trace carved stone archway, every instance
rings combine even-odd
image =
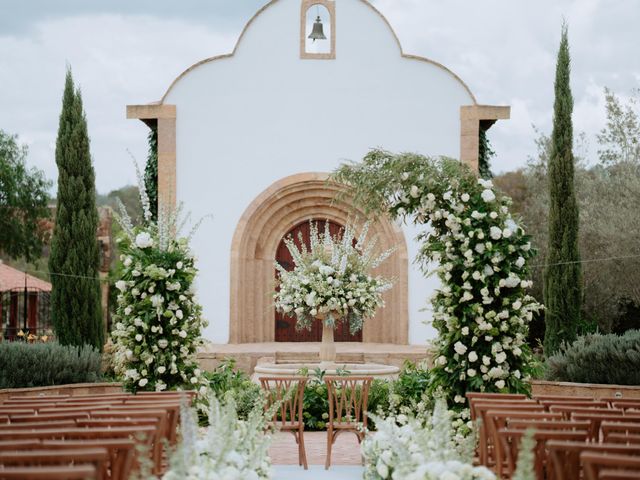
[[[343,192],[344,187],[327,182],[328,175],[324,173],[302,173],[287,177],[276,182],[259,195],[249,206],[241,217],[234,234],[231,251],[230,343],[274,342],[274,311],[272,295],[274,288],[274,260],[278,245],[283,236],[294,226],[309,219],[327,219],[344,225],[354,217],[354,208],[347,198],[336,202],[337,193]],[[370,233],[379,235],[378,247],[382,250],[395,246],[397,251],[378,269],[380,274],[395,278],[394,288],[385,293],[386,307],[378,312],[376,317],[365,322],[363,333],[363,342],[408,344],[408,253],[403,231],[386,217],[377,219],[370,229]],[[356,210],[356,214],[363,218],[365,214]]]

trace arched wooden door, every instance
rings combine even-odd
[[[320,321],[314,321],[310,330],[304,329],[300,331],[296,331],[295,325],[296,321],[294,316],[287,316],[276,311],[275,316],[275,340],[279,342],[320,342],[322,335],[322,327]],[[306,246],[310,247],[310,226],[308,220],[296,226],[287,233],[280,242],[276,254],[276,261],[288,271],[293,270],[295,265],[292,257],[285,244],[284,239],[291,235],[295,240],[296,245],[301,246],[299,238],[300,233]],[[344,342],[362,342],[362,330],[354,335],[349,334],[349,326],[341,322],[337,327],[334,334],[335,341]],[[329,221],[329,230],[333,236],[340,235],[344,227],[334,222]],[[320,232],[324,231],[326,222],[324,219],[316,221]]]

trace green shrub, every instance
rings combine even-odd
[[[16,388],[35,387],[99,381],[101,377],[101,354],[91,346],[63,346],[55,342],[31,344],[24,342],[0,342],[0,388]]]
[[[591,334],[580,337],[570,345],[564,344],[558,352],[547,359],[546,366],[545,378],[549,380],[585,383],[617,384],[628,385],[640,385],[640,330],[631,330],[620,336],[613,334],[604,335],[600,334]]]
[[[204,376],[209,382],[209,386],[218,399],[223,400],[227,392],[231,392],[231,396],[235,402],[239,420],[246,420],[249,414],[258,402],[262,401],[260,386],[252,382],[248,374],[241,370],[236,369],[236,363],[234,359],[227,359],[220,364],[215,370],[204,372]]]

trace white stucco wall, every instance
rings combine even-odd
[[[196,218],[208,214],[214,217],[202,225],[192,243],[199,260],[199,297],[210,325],[204,336],[215,342],[227,343],[229,334],[229,277],[231,240],[239,218],[253,199],[275,181],[294,173],[331,171],[344,160],[360,160],[371,147],[381,147],[394,152],[409,151],[430,155],[459,156],[460,106],[472,104],[473,100],[462,84],[443,68],[427,62],[404,58],[390,28],[372,8],[359,0],[336,0],[337,58],[333,60],[301,60],[299,54],[300,0],[278,0],[256,18],[241,39],[234,56],[201,64],[180,79],[169,92],[163,103],[177,106],[177,197]],[[410,343],[423,343],[435,333],[421,322],[431,317],[429,312],[421,312],[436,284],[434,278],[426,279],[414,264],[410,264]],[[404,226],[411,260],[418,251],[413,240],[417,232],[413,226]]]

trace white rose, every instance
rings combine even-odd
[[[483,243],[479,243],[475,245],[475,251],[480,254],[484,253],[485,249],[485,245]]]
[[[115,283],[116,288],[122,292],[124,292],[127,288],[127,284],[124,280],[120,280]]]
[[[470,377],[474,377],[476,374],[476,370],[474,369],[468,369],[467,371],[467,375]]]
[[[137,247],[142,249],[153,246],[153,240],[151,236],[148,232],[142,232],[137,235],[135,239],[135,243]]]
[[[498,217],[498,213],[494,211],[491,211],[489,215],[491,219],[496,219]]]
[[[135,340],[139,342],[142,341],[143,337],[141,334],[136,334],[135,336]]]
[[[436,361],[436,362],[438,365],[443,366],[447,364],[447,358],[443,355],[441,355]]]
[[[194,376],[195,377],[191,377],[190,382],[193,384],[197,384],[199,382],[198,378]]]
[[[454,344],[454,349],[458,354],[463,355],[466,353],[467,349],[467,347],[459,341]]]
[[[515,263],[516,267],[521,268],[523,267],[525,263],[525,260],[521,255],[516,261]]]
[[[186,338],[187,336],[187,332],[185,330],[181,330],[178,335],[182,338]]]
[[[405,181],[409,178],[409,174],[407,172],[403,172],[401,175],[401,179],[404,181]]]
[[[464,202],[468,202],[470,198],[470,197],[467,193],[463,193],[461,196],[461,200]]]
[[[494,201],[496,197],[493,191],[488,189],[484,189],[481,195],[481,196],[484,201],[488,203]]]
[[[160,374],[161,374],[165,373],[166,369],[166,367],[164,366],[160,366],[157,368],[157,372]]]
[[[183,267],[183,263],[182,261],[178,261],[176,265],[177,270],[178,269],[182,269]]]
[[[491,362],[491,360],[489,356],[483,355],[482,361],[484,365],[489,366]]]
[[[468,358],[470,362],[474,362],[478,360],[478,356],[476,352],[474,351],[473,351],[469,353]]]
[[[501,238],[502,234],[502,230],[499,228],[495,226],[492,226],[490,229],[490,237],[495,240],[497,240]]]
[[[124,314],[126,315],[130,315],[132,311],[132,308],[129,306],[124,309]]]
[[[493,184],[492,181],[487,179],[488,180],[483,179],[479,178],[481,179],[478,179],[478,184],[482,186],[487,189],[493,188]]]
[[[132,261],[131,257],[126,257],[123,263],[123,264],[125,267],[129,267],[132,263]]]
[[[148,382],[148,379],[144,378],[141,378],[138,383],[140,387],[144,387]]]
[[[178,319],[182,319],[184,315],[182,311],[182,310],[178,309],[180,310],[177,310],[175,314]]]
[[[500,364],[504,362],[506,360],[507,356],[505,352],[500,352],[495,355],[495,359],[496,363]]]
[[[505,381],[503,380],[499,380],[495,382],[496,387],[501,390],[501,389],[505,388]]]
[[[389,471],[387,465],[381,460],[383,459],[379,459],[376,465],[376,470],[382,479],[386,479],[389,475]]]
[[[412,185],[410,189],[410,194],[413,198],[417,198],[418,197],[420,193],[419,189],[416,185]]]
[[[158,346],[163,349],[167,347],[168,345],[168,340],[164,339],[160,339],[159,341],[158,339]]]
[[[510,238],[512,234],[512,231],[510,229],[506,228],[504,230],[503,228],[502,234],[504,238]]]
[[[466,326],[461,329],[461,330],[462,335],[466,335],[465,336],[469,334],[469,327]]]

